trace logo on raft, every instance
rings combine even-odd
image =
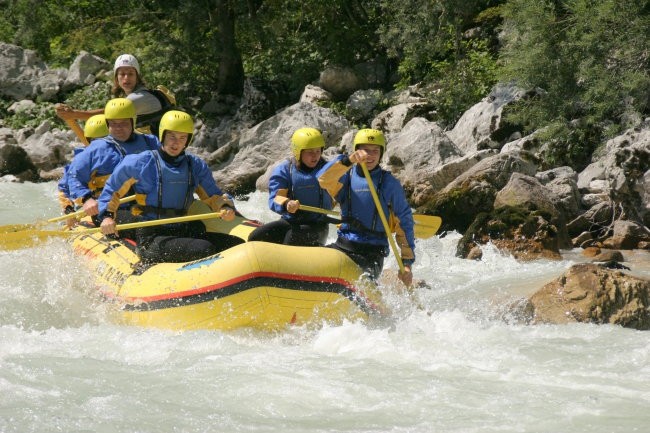
[[[221,257],[218,253],[217,255],[211,256],[207,258],[187,263],[177,269],[180,271],[186,271],[202,267],[203,266],[208,266],[220,259]]]

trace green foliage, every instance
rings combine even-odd
[[[34,128],[38,126],[43,122],[47,120],[58,125],[62,124],[55,115],[54,109],[54,105],[50,103],[39,103],[28,109],[15,112],[9,112],[9,108],[15,101],[0,99],[0,116],[3,120],[2,125],[9,128],[16,129],[20,129],[26,127],[30,127]]]
[[[440,90],[433,94],[431,98],[438,111],[439,121],[443,126],[452,127],[467,108],[475,104],[485,97],[496,83],[497,69],[496,61],[490,54],[485,46],[485,41],[479,40],[474,41],[470,40],[461,42],[467,55],[455,62],[443,61],[431,65],[431,71],[429,75],[429,80],[436,82]]]
[[[52,67],[67,67],[82,49],[110,61],[124,52],[133,53],[140,61],[144,78],[151,87],[162,83],[174,92],[180,105],[190,108],[190,101],[206,101],[222,91],[239,91],[244,74],[274,83],[294,98],[329,65],[351,66],[370,60],[382,59],[390,73],[398,72],[398,89],[418,83],[438,113],[439,124],[450,128],[464,111],[487,95],[497,81],[514,81],[526,89],[537,89],[536,95],[508,106],[507,122],[524,126],[526,133],[545,127],[545,148],[542,155],[544,167],[568,164],[577,168],[586,165],[592,152],[604,139],[632,125],[650,112],[649,40],[650,12],[647,0],[328,0],[253,0],[245,2],[226,0],[202,0],[189,2],[178,0],[0,0],[0,39],[35,51]],[[101,108],[109,96],[105,83],[67,95],[60,95],[60,99],[77,108]],[[13,124],[33,121],[6,113],[0,103],[0,112]],[[329,107],[344,115],[348,114],[344,103],[333,103]]]
[[[290,0],[281,0],[274,2],[264,2],[250,20],[242,20],[240,24],[242,31],[238,33],[238,42],[244,58],[244,67],[247,75],[256,76],[267,80],[284,82],[295,93],[300,92],[304,85],[315,80],[324,66],[329,64],[350,66],[376,57],[382,54],[382,47],[372,43],[376,38],[375,31],[379,18],[376,1],[344,0],[335,0],[324,2],[316,0],[297,2]]]
[[[400,59],[399,70],[401,79],[397,87],[404,88],[421,80],[435,84],[435,92],[428,95],[438,110],[438,121],[444,126],[452,126],[464,111],[484,97],[496,82],[497,70],[497,52],[493,41],[495,29],[499,19],[498,10],[494,5],[501,2],[440,0],[425,2],[414,0],[395,2],[386,0],[381,4],[392,19],[385,22],[381,28],[380,39],[387,48],[389,54]],[[482,27],[482,32],[472,31],[479,23]]]
[[[326,108],[331,109],[335,113],[347,118],[350,117],[347,109],[347,105],[345,101],[322,101],[317,103],[317,105]]]
[[[90,110],[104,107],[110,98],[110,84],[99,82],[94,85],[81,88],[75,91],[64,101],[66,104],[79,110]]]
[[[648,96],[650,89],[650,77],[648,73],[650,13],[646,0],[605,0],[598,2],[587,0],[572,0],[563,2],[531,0],[509,0],[503,9],[504,21],[503,30],[505,45],[501,53],[501,60],[504,67],[500,80],[515,80],[524,87],[541,89],[540,95],[534,100],[520,104],[513,114],[530,131],[558,122],[562,124],[575,119],[591,119],[589,123],[601,123],[621,119],[626,112],[648,113]]]
[[[583,170],[591,161],[591,155],[598,146],[602,139],[603,133],[599,126],[587,121],[568,123],[556,122],[548,126],[538,133],[538,138],[546,144],[541,152],[542,163],[540,169],[545,170],[555,167],[566,166],[572,167],[578,171]]]
[[[0,14],[0,41],[11,42],[14,38],[15,30],[11,24],[7,16]]]

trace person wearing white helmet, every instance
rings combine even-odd
[[[136,129],[140,132],[158,135],[158,125],[163,114],[175,105],[175,99],[167,90],[160,86],[163,90],[150,90],[142,78],[140,65],[136,57],[130,54],[122,54],[115,59],[113,70],[113,82],[111,93],[111,98],[126,98],[132,101],[136,109],[137,119]],[[75,110],[64,104],[57,104],[55,108],[58,116],[64,119],[86,120],[94,115],[103,113],[103,109],[89,110]]]

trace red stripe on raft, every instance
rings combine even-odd
[[[287,280],[304,281],[338,284],[343,286],[354,292],[357,291],[355,287],[349,284],[347,280],[336,278],[312,276],[308,276],[292,274],[284,274],[272,272],[256,272],[243,275],[239,277],[216,284],[196,289],[186,291],[182,291],[146,297],[120,297],[121,300],[128,301],[132,301],[151,302],[170,299],[187,297],[215,291],[251,279],[263,277],[267,277]]]

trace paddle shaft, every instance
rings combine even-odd
[[[46,222],[51,223],[66,220],[72,218],[77,218],[85,216],[85,212],[82,208],[76,212],[49,219]],[[120,199],[120,204],[126,203],[135,200],[136,196],[134,195]]]
[[[336,216],[340,216],[340,212],[333,210],[329,210],[311,206],[302,204],[300,204],[299,209],[300,210],[301,210],[329,215]]]
[[[440,217],[436,216],[417,214],[413,214],[414,224],[414,234],[416,238],[427,239],[435,235],[440,227],[442,222]],[[340,212],[335,210],[331,210],[300,204],[299,210],[324,214],[330,216],[340,217]],[[335,222],[334,220],[329,222]]]
[[[191,215],[180,217],[161,219],[131,223],[121,224],[116,225],[116,230],[123,230],[148,227],[153,226],[186,222],[215,218],[219,218],[223,215],[220,211],[214,213]],[[101,231],[100,227],[77,231],[70,231],[71,234],[88,234]]]
[[[68,126],[75,134],[82,143],[83,143],[86,147],[89,143],[85,136],[83,131],[79,125],[74,119],[70,118],[65,118],[67,119],[63,119]]]
[[[57,237],[79,236],[93,233],[100,232],[102,228],[93,228],[82,230],[26,230],[7,233],[0,237],[0,250],[13,250],[31,247],[50,238]],[[117,230],[122,230],[168,224],[187,222],[197,220],[201,220],[217,218],[222,216],[221,212],[217,213],[209,213],[155,220],[124,224],[115,226]]]

